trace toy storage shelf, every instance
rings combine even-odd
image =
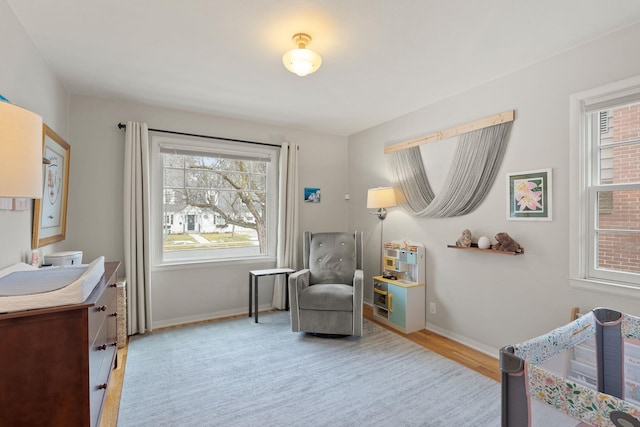
[[[482,252],[505,255],[512,255],[512,256],[525,254],[524,248],[520,248],[520,252],[506,251],[501,251],[497,250],[487,249],[478,248],[476,243],[472,243],[472,247],[461,247],[454,245],[447,245],[448,248],[463,250],[477,251]]]

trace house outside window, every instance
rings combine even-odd
[[[214,140],[201,140],[153,135],[152,140],[152,214],[154,218],[163,219],[152,232],[152,243],[156,260],[155,265],[216,261],[243,260],[275,256],[278,148]]]
[[[571,225],[571,279],[574,286],[626,295],[640,296],[640,79],[633,79],[572,96],[572,144]]]

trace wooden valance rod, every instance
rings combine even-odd
[[[503,123],[509,122],[515,120],[515,110],[511,110],[480,119],[461,125],[456,126],[421,137],[415,138],[410,140],[389,145],[384,148],[384,153],[387,154],[397,151],[407,149],[424,144],[430,143],[454,137],[462,134],[481,129]]]

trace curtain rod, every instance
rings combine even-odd
[[[281,147],[281,144],[274,144],[262,142],[253,141],[237,139],[205,135],[189,133],[167,130],[149,128],[148,131],[151,131],[165,133],[184,136],[201,137],[199,138],[215,139],[225,141],[247,143],[251,144],[267,146],[276,147]],[[126,124],[118,123],[117,127],[120,129],[126,129]]]
[[[421,137],[410,140],[389,145],[384,148],[384,153],[387,154],[421,145],[446,139],[457,136],[462,134],[507,122],[514,121],[515,117],[515,110],[509,110],[502,113],[480,119],[461,125],[450,128]]]

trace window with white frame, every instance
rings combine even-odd
[[[637,288],[640,292],[640,79],[632,79],[572,96],[572,112],[574,121],[572,127],[572,232],[571,277],[578,285],[615,288],[619,290]]]
[[[275,256],[275,249],[277,197],[278,147],[254,145],[215,140],[202,140],[154,135],[152,139],[152,183],[152,214],[156,221],[152,221],[152,242],[157,259],[156,264],[173,264],[178,263],[244,259]]]

